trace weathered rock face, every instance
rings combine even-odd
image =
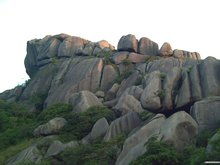
[[[159,129],[163,124],[165,121],[165,116],[161,114],[158,114],[147,124],[143,126],[138,130],[126,139],[123,146],[123,149],[118,158],[116,162],[116,165],[128,165],[131,161],[144,154],[146,150],[145,143],[153,136],[158,133]]]
[[[120,112],[123,114],[121,115],[123,115],[129,112],[136,112],[140,113],[144,111],[142,107],[141,108],[141,103],[131,95],[126,94],[126,95],[121,96],[119,100],[118,99],[118,103],[114,106],[114,110],[115,109]]]
[[[48,135],[55,134],[59,132],[65,125],[67,122],[64,118],[58,117],[55,118],[51,120],[47,123],[39,126],[35,129],[33,134],[36,136],[37,136],[44,135],[42,136]]]
[[[173,52],[171,45],[169,43],[165,42],[162,46],[159,51],[159,54],[162,56],[170,56],[174,53]]]
[[[146,55],[154,55],[152,56],[158,55],[159,50],[158,48],[158,44],[152,41],[148,38],[144,37],[143,37],[139,40],[138,47],[138,53]]]
[[[178,150],[182,150],[186,146],[192,144],[194,139],[198,132],[198,126],[196,122],[194,121],[190,115],[183,111],[181,111],[174,114],[168,118],[166,119],[164,115],[160,114],[158,114],[149,122],[137,130],[126,139],[123,146],[123,149],[117,160],[116,164],[119,165],[125,165],[129,164],[132,160],[134,160],[139,156],[143,155],[146,151],[146,147],[145,145],[151,137],[157,137],[159,141],[160,140],[164,142],[172,145]]]
[[[155,71],[150,74],[146,81],[146,86],[141,96],[141,103],[144,108],[155,111],[160,110],[162,107],[161,100],[162,90],[161,81],[160,77],[161,73],[157,71]]]
[[[97,58],[85,58],[77,57],[79,58],[74,58],[64,62],[63,64],[64,68],[60,68],[56,77],[52,83],[51,89],[46,100],[46,106],[52,105],[53,104],[57,102],[65,102],[67,103],[72,94],[83,90],[88,90],[94,92],[99,88],[103,65],[103,61],[101,59]],[[69,67],[65,67],[65,64],[69,65],[67,66]]]
[[[194,119],[188,114],[184,111],[180,111],[173,114],[173,115],[166,119],[161,128],[160,129],[160,133],[159,137],[163,137],[162,138],[161,140],[173,146],[178,150],[180,151],[184,149],[187,145],[193,144],[193,140],[194,140],[198,132],[198,125]]]
[[[88,41],[85,41],[84,39],[77,37],[69,37],[65,39],[62,43],[59,48],[58,55],[58,57],[70,57],[74,55],[78,52],[84,48],[84,44]]]
[[[78,93],[75,93],[70,97],[69,102],[73,107],[73,110],[77,112],[84,112],[89,108],[93,106],[102,106],[102,104],[96,96],[92,93],[88,91],[82,91]]]
[[[136,71],[132,73],[128,78],[123,80],[121,84],[119,90],[118,88],[117,97],[120,97],[126,89],[130,87],[135,85],[135,84],[139,78],[140,76],[138,72],[139,71]]]
[[[197,60],[201,59],[200,54],[196,52],[190,52],[182,50],[175,49],[173,52],[173,57],[180,59],[184,59],[189,58]]]
[[[90,133],[85,137],[81,140],[83,144],[86,144],[91,142],[97,139],[98,138],[103,137],[106,133],[109,127],[109,125],[106,119],[104,118],[102,118],[97,121],[96,122],[93,127]]]
[[[129,34],[125,36],[122,36],[120,40],[119,41],[118,46],[118,50],[121,51],[137,52],[138,45],[138,41],[134,35],[130,34]]]
[[[199,130],[200,132],[206,130],[214,130],[220,127],[220,97],[211,97],[197,102],[191,107],[191,111],[190,112],[194,119],[195,119],[199,126]]]
[[[64,144],[58,140],[54,140],[56,141],[52,141],[54,142],[49,146],[45,155],[46,157],[50,157],[55,156],[62,152],[66,149],[69,148],[73,148],[78,146],[79,145],[78,142],[74,141],[69,142],[65,144]]]
[[[116,78],[118,74],[114,67],[111,65],[106,65],[103,70],[103,72],[101,82],[101,86],[100,88],[104,91],[106,91],[110,89],[114,83],[114,81]]]
[[[137,86],[132,86],[128,88],[127,88],[124,92],[121,97],[124,95],[130,95],[134,96],[137,100],[140,100],[140,98],[143,92],[143,89]]]
[[[108,141],[117,136],[118,135],[128,133],[138,126],[141,122],[141,121],[137,113],[135,112],[130,112],[125,115],[113,121],[112,122],[110,125],[104,138],[104,141]]]
[[[7,165],[16,165],[20,163],[22,163],[26,161],[34,163],[38,163],[42,160],[43,156],[42,156],[40,151],[38,150],[36,146],[31,146],[26,149],[22,151],[10,159],[8,160]]]

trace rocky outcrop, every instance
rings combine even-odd
[[[175,147],[178,151],[182,151],[186,146],[193,144],[193,142],[198,132],[198,125],[194,119],[188,114],[184,111],[180,111],[175,113],[165,120],[165,121],[160,129],[159,137],[161,137],[161,140]]]
[[[201,132],[207,130],[214,130],[220,127],[220,122],[219,124],[220,118],[220,97],[210,97],[203,100],[196,102],[191,108],[190,112],[193,118],[195,119],[199,126],[199,131]]]
[[[152,137],[156,134],[158,133],[159,129],[163,124],[165,121],[165,116],[161,114],[159,114],[155,116],[150,122],[143,126],[138,130],[126,139],[123,146],[123,149],[118,158],[116,162],[116,165],[128,165],[131,161],[144,154],[146,150],[145,145],[146,142]]]
[[[123,146],[123,149],[118,158],[116,164],[119,165],[125,165],[129,164],[132,160],[134,160],[139,156],[143,155],[146,151],[146,147],[145,145],[151,137],[156,137],[157,139],[169,144],[173,145],[177,150],[182,150],[186,146],[192,144],[194,139],[198,132],[198,126],[196,122],[194,121],[190,115],[183,111],[181,111],[174,114],[168,118],[166,119],[164,115],[160,114],[158,114],[153,118],[146,124],[137,130],[126,139]]]
[[[137,52],[138,45],[138,41],[134,35],[130,34],[125,36],[124,37],[123,35],[119,41],[118,46],[119,47],[117,47],[119,51],[126,51],[133,52]]]
[[[159,54],[162,56],[170,56],[174,53],[173,52],[171,45],[169,43],[165,42],[162,46],[159,51]]]
[[[139,40],[138,47],[138,53],[142,54],[147,55],[155,56],[158,55],[159,50],[158,48],[158,44],[152,41],[148,38],[144,37],[143,37]]]
[[[125,115],[113,121],[112,122],[110,125],[104,138],[104,141],[108,141],[117,136],[118,135],[123,134],[127,134],[133,130],[135,128],[141,123],[141,121],[137,113],[135,112],[130,112]]]
[[[96,96],[92,93],[88,91],[82,91],[78,93],[75,93],[70,97],[69,102],[72,106],[74,111],[77,112],[84,112],[89,108],[93,106],[102,106],[102,104]]]
[[[48,106],[53,104],[57,102],[63,102],[67,103],[72,95],[72,94],[80,91],[87,90],[94,92],[99,88],[101,77],[103,65],[103,61],[101,59],[97,58],[85,58],[77,57],[79,58],[74,58],[69,61],[64,61],[64,66],[66,62],[66,64],[69,65],[65,72],[61,67],[57,75],[60,73],[62,74],[60,76],[53,80],[57,82],[52,82],[51,90],[49,91],[48,96],[45,102],[45,105]]]
[[[43,135],[43,136],[47,135],[56,134],[65,126],[67,122],[64,118],[58,117],[55,118],[51,120],[47,123],[39,126],[34,130],[33,134],[36,136],[38,136]]]

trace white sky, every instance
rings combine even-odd
[[[220,45],[220,0],[108,0],[25,0],[0,0],[0,83],[0,92],[13,87],[29,78],[26,74],[23,62],[26,54],[26,42],[31,39],[44,37],[45,35],[52,34],[66,33],[72,35],[81,37],[93,41],[98,41],[104,39],[108,41],[115,46],[122,35],[132,33],[138,38],[145,36],[156,42],[161,46],[163,42],[168,42],[172,45],[173,49],[180,49],[199,52],[203,58],[209,56],[213,56],[220,59],[220,53],[219,49]]]

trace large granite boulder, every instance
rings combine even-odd
[[[34,163],[32,164],[36,163],[40,163],[40,162],[43,158],[43,157],[40,151],[34,144],[33,146],[31,146],[20,152],[13,157],[9,159],[6,163],[8,165],[17,165],[21,163],[27,162]]]
[[[165,121],[160,129],[160,133],[159,138],[160,136],[162,141],[175,147],[178,151],[182,151],[186,146],[193,144],[193,143],[198,132],[198,125],[194,119],[187,113],[184,111],[180,111],[175,113],[165,120]]]
[[[111,123],[104,138],[104,141],[108,141],[117,136],[118,135],[123,134],[127,134],[133,130],[135,128],[141,123],[141,120],[136,112],[130,112],[125,115],[111,122]]]
[[[86,144],[91,142],[97,139],[98,138],[102,138],[106,133],[109,127],[108,121],[104,118],[100,118],[102,119],[97,120],[95,124],[94,124],[92,129],[90,133],[85,137],[81,140],[83,144]]]
[[[139,40],[138,47],[138,53],[146,55],[150,55],[153,56],[158,55],[159,50],[158,48],[158,44],[152,41],[148,38],[144,37],[143,37]]]
[[[110,89],[106,92],[105,99],[106,101],[113,100],[116,96],[118,89],[119,91],[120,85],[118,83],[114,83]]]
[[[188,145],[192,144],[198,132],[198,126],[196,122],[194,121],[190,115],[183,111],[179,111],[181,112],[174,113],[173,115],[166,119],[165,115],[159,114],[158,114],[144,125],[132,133],[125,141],[123,147],[123,149],[116,162],[116,165],[127,165],[138,157],[144,154],[147,150],[145,145],[151,137],[156,137],[158,141],[159,140],[172,145],[179,151],[183,149]]]
[[[143,55],[136,53],[130,53],[128,56],[127,60],[132,63],[143,63],[147,61],[148,58],[149,60],[149,55]]]
[[[117,52],[113,54],[112,59],[113,60],[116,65],[117,63],[117,65],[121,63],[125,60],[127,59],[129,52],[125,51],[119,51],[121,52]]]
[[[37,50],[38,54],[37,59],[39,61],[50,58],[56,57],[58,53],[58,49],[60,45],[61,41],[54,37],[53,37],[47,36],[49,37],[46,37],[39,41],[37,45]]]
[[[181,69],[177,67],[175,67],[167,73],[162,73],[161,78],[163,82],[163,92],[161,93],[162,97],[163,110],[173,110],[175,107],[174,103],[173,103],[175,99],[176,91],[178,87],[180,78],[181,78]]]
[[[173,52],[173,57],[180,59],[184,59],[189,58],[197,60],[200,60],[201,58],[199,53],[195,52],[190,52],[182,50],[175,49]]]
[[[135,112],[140,113],[144,111],[142,107],[140,102],[134,97],[131,95],[126,94],[122,96],[121,96],[117,103],[114,107],[114,109],[122,113],[122,115],[123,115],[129,112]]]
[[[154,71],[158,71],[166,73],[170,71],[175,67],[182,67],[182,65],[183,63],[179,60],[175,58],[171,57],[167,58],[160,58],[160,59],[149,62],[146,68],[146,73],[149,73]]]
[[[134,35],[130,34],[129,34],[125,36],[122,36],[119,41],[117,49],[120,51],[126,51],[133,52],[137,52],[138,45],[138,41]]]
[[[69,102],[72,106],[74,111],[77,112],[84,112],[89,108],[93,106],[102,106],[102,104],[99,100],[95,95],[95,94],[92,93],[88,91],[82,91],[78,93],[74,93],[71,98],[70,96]]]
[[[101,90],[106,91],[110,89],[114,83],[114,81],[116,78],[118,74],[114,67],[111,65],[106,65],[103,70],[101,82],[101,87],[100,85]]]
[[[117,97],[120,97],[126,89],[132,86],[134,86],[137,81],[140,77],[139,73],[138,71],[134,71],[130,76],[122,81],[120,87],[117,92]]]
[[[74,55],[80,51],[84,48],[84,45],[87,41],[81,38],[73,36],[74,37],[69,37],[64,40],[61,44],[58,51],[58,57],[70,57]]]
[[[132,161],[136,159],[140,156],[144,154],[146,151],[145,143],[147,143],[150,138],[158,134],[159,133],[159,129],[163,124],[165,121],[165,116],[161,114],[157,114],[151,121],[143,126],[127,138],[124,143],[122,152],[120,154],[118,158],[117,157],[116,165],[127,165]]]
[[[46,152],[45,157],[50,157],[55,156],[59,154],[65,150],[66,149],[70,148],[74,148],[78,146],[79,145],[78,142],[74,141],[71,141],[65,144],[64,144],[58,140],[56,140],[52,142],[48,148]]]
[[[65,126],[67,122],[64,118],[58,117],[55,118],[51,120],[47,123],[39,126],[35,129],[33,133],[35,135],[33,136],[38,136],[43,135],[43,136],[47,135],[56,134]]]
[[[45,103],[45,106],[48,106],[58,102],[62,102],[67,103],[72,95],[77,92],[85,90],[89,90],[90,91],[95,92],[99,89],[101,78],[103,66],[103,60],[99,58],[95,58],[77,57],[78,58],[74,58],[67,60],[66,60],[60,65],[63,66],[59,68],[55,78],[54,78],[52,82],[51,89],[48,94],[48,96]]]
[[[131,95],[137,99],[138,100],[140,100],[141,96],[143,92],[143,89],[137,86],[132,86],[128,88],[127,88],[123,93],[121,97],[124,95]]]
[[[148,76],[145,85],[146,83],[146,86],[141,96],[141,105],[145,108],[149,110],[154,112],[158,112],[162,107],[161,101],[161,97],[163,94],[161,82],[161,73],[157,71],[156,71],[154,72],[153,72]]]
[[[201,132],[205,130],[214,130],[220,127],[220,98],[219,96],[217,97],[210,97],[200,101],[194,103],[194,104],[191,108],[190,112],[193,118],[195,119],[199,126],[199,131]]]
[[[169,43],[165,42],[162,46],[159,51],[159,54],[162,56],[170,56],[174,53],[173,52],[171,45]]]

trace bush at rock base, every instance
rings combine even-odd
[[[107,165],[113,165],[117,158],[117,154],[119,153],[122,148],[125,137],[124,135],[120,135],[108,142],[102,142],[97,140],[97,141],[92,144],[82,145],[81,145],[78,147],[73,149],[69,149],[65,151],[60,155],[59,154],[58,158],[63,160],[64,161],[66,165],[89,165],[87,164],[94,165],[100,165],[98,164]]]
[[[79,140],[88,134],[91,130],[93,126],[97,120],[103,117],[105,117],[109,122],[115,119],[115,115],[114,115],[113,111],[112,111],[105,107],[99,106],[94,106],[85,111],[80,113],[72,112],[65,116],[63,117],[67,120],[67,124],[64,128],[60,134],[60,136],[63,141],[67,141],[75,139]]]

